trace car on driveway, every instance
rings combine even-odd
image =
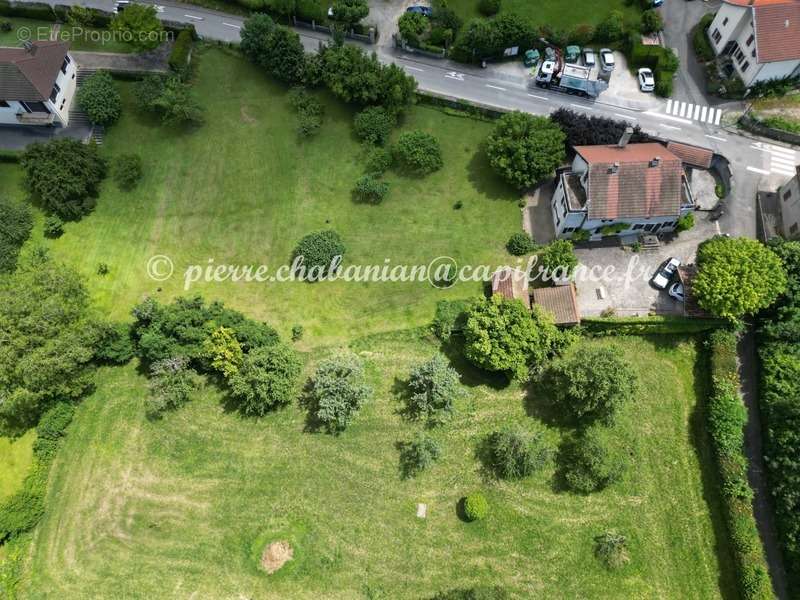
[[[651,69],[647,68],[640,68],[638,71],[638,81],[641,92],[653,92],[655,88],[655,81],[653,73]]]
[[[583,59],[585,67],[593,68],[596,64],[596,56],[594,50],[590,48],[583,48]]]
[[[601,67],[603,71],[609,72],[613,71],[615,67],[615,63],[613,51],[607,48],[600,49],[600,61]]]
[[[685,302],[685,297],[683,284],[679,282],[674,282],[669,288],[668,292],[669,296],[673,298],[679,302]]]
[[[651,284],[656,288],[660,290],[665,290],[670,283],[677,269],[681,263],[678,258],[672,257],[662,264],[651,280]]]
[[[432,17],[432,10],[430,7],[418,5],[414,5],[416,6],[411,6],[406,9],[406,12],[413,13],[418,13],[423,15],[427,17]]]

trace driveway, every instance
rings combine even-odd
[[[398,20],[408,7],[414,5],[421,5],[430,6],[429,0],[369,0],[369,14],[365,21],[376,26],[379,33],[377,44],[378,47],[392,46],[393,42],[392,35],[397,32],[397,24]]]
[[[0,149],[16,151],[25,149],[29,145],[36,142],[46,142],[53,138],[62,137],[72,138],[82,141],[89,138],[91,131],[91,127],[87,125],[78,125],[65,127],[3,125],[0,129]]]

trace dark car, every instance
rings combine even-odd
[[[418,13],[423,15],[427,17],[432,17],[432,8],[425,6],[416,5],[407,8],[405,12],[414,13]]]
[[[681,263],[679,259],[673,257],[662,264],[651,280],[652,285],[659,290],[664,290],[668,286]]]

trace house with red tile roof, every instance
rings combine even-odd
[[[578,146],[574,148],[576,154],[571,167],[558,170],[556,190],[550,204],[557,238],[571,239],[581,230],[588,232],[591,240],[597,240],[610,235],[633,238],[643,234],[665,233],[674,231],[680,218],[694,210],[694,202],[684,168],[684,160],[660,143],[628,143],[630,131],[616,145]]]
[[[53,41],[26,42],[24,47],[0,47],[0,125],[48,125],[67,126],[69,119],[69,113],[76,90],[76,65],[69,53],[69,45],[63,42]]]
[[[729,57],[734,70],[748,87],[758,82],[800,76],[800,0],[724,0],[707,32],[708,36],[717,55]]]

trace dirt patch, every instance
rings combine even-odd
[[[271,543],[265,547],[261,559],[261,566],[268,574],[272,574],[279,570],[287,562],[293,558],[293,549],[287,542],[281,541]]]
[[[241,106],[240,111],[241,117],[243,122],[249,124],[256,123],[256,119],[250,115],[245,106]]]

